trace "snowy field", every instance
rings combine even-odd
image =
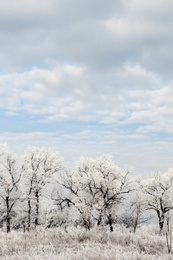
[[[90,231],[86,231],[83,229],[69,228],[65,230],[61,228],[47,229],[42,229],[28,233],[25,233],[14,231],[8,234],[1,232],[0,235],[0,259],[5,260],[9,259],[12,260],[58,260],[56,259],[65,260],[116,260],[114,259],[123,260],[164,260],[173,259],[173,255],[168,254],[167,251],[166,239],[164,235],[161,236],[157,234],[156,229],[152,228],[142,228],[138,230],[136,234],[129,232],[125,227],[117,226],[112,234],[106,230],[91,229]]]

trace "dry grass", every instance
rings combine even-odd
[[[12,232],[9,234],[2,232],[0,234],[0,244],[3,245],[0,249],[0,259],[5,260],[9,259],[12,260],[48,260],[46,259],[55,260],[114,260],[164,260],[173,259],[173,255],[171,256],[167,254],[166,241],[164,236],[160,236],[150,232],[147,230],[139,230],[137,234],[130,233],[127,229],[118,226],[112,234],[106,230],[102,230],[94,229],[86,232],[84,229],[68,228],[67,231],[59,228],[55,229],[41,229],[28,233],[16,232]]]

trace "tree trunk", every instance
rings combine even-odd
[[[133,231],[135,234],[138,224],[138,218],[137,216],[134,223],[134,227]]]
[[[9,196],[7,196],[6,199],[6,211],[7,209],[6,216],[6,230],[8,234],[11,230],[11,223],[10,219],[11,221],[10,215],[10,211],[9,200]]]
[[[165,219],[164,213],[163,215],[162,213],[159,217],[159,223],[160,233],[162,233],[164,225]]]
[[[91,224],[90,217],[85,218],[84,216],[83,220],[83,224],[86,229],[86,230],[90,230],[91,228]]]
[[[102,215],[100,215],[98,221],[97,222],[97,226],[100,226],[102,219]]]
[[[31,221],[31,209],[32,211],[31,201],[30,197],[33,189],[33,176],[30,181],[30,186],[28,196],[28,220],[27,227],[27,231],[30,231]]]
[[[166,224],[166,238],[168,253],[171,254],[172,250],[172,220],[170,216],[169,211],[166,217],[166,221],[167,219]]]
[[[31,219],[31,201],[29,197],[28,199],[28,220],[27,227],[27,231],[30,231]]]
[[[35,221],[35,227],[39,225],[39,220],[38,222],[39,216],[39,195],[38,191],[35,192],[36,204],[36,210],[35,214],[36,212]]]
[[[26,226],[25,221],[22,221],[23,229],[24,234],[26,230]]]
[[[108,219],[108,223],[110,228],[110,232],[113,232],[113,224],[112,215],[110,213],[107,217]]]

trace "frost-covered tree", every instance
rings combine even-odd
[[[19,161],[16,155],[15,155],[9,151],[8,151],[6,146],[2,147],[4,148],[3,153],[1,149],[0,166],[0,191],[1,205],[1,209],[4,213],[4,219],[6,223],[6,227],[7,233],[10,232],[11,228],[11,219],[13,211],[14,206],[19,199],[20,199],[19,184],[19,183],[21,179],[22,169],[19,164]]]
[[[146,200],[147,204],[146,207],[147,210],[152,210],[156,212],[158,219],[160,232],[162,232],[164,225],[167,212],[169,212],[172,208],[173,210],[173,169],[169,169],[168,171],[164,173],[160,173],[156,174],[153,178],[148,179],[141,182],[141,187],[144,193]]]
[[[67,172],[65,177],[61,183],[64,188],[69,191],[69,193],[59,194],[56,198],[57,204],[63,207],[73,205],[80,213],[83,219],[83,222],[87,229],[90,229],[93,221],[97,221],[97,225],[101,224],[103,218],[106,218],[112,232],[113,230],[113,217],[111,213],[112,209],[123,201],[128,193],[131,191],[129,179],[128,172],[121,169],[113,163],[112,157],[109,155],[104,155],[95,159],[82,157],[77,164],[74,169]]]
[[[39,223],[40,200],[40,198],[44,193],[46,187],[53,182],[53,180],[58,172],[62,169],[63,165],[63,159],[60,155],[59,152],[55,152],[47,148],[29,147],[26,152],[23,159],[23,163],[25,172],[25,178],[27,179],[26,184],[26,196],[28,208],[27,215],[27,230],[30,230],[31,223],[31,219],[32,213],[34,216],[34,222],[36,227]]]
[[[118,219],[117,222],[124,225],[128,228],[130,228],[133,230],[134,234],[139,226],[139,225],[143,224],[147,222],[152,218],[151,215],[147,214],[146,210],[147,204],[146,198],[145,197],[141,190],[137,189],[138,190],[134,190],[133,194],[131,194],[130,199],[125,208],[125,212],[122,213]]]
[[[0,143],[0,159],[3,155],[7,154],[8,150],[8,147],[6,143]]]

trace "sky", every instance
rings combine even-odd
[[[136,174],[149,176],[152,172],[165,171],[173,166],[172,156],[173,152],[173,52],[173,0],[111,0],[107,1],[95,0],[0,0],[0,142],[6,142],[14,152],[23,153],[28,145],[45,146],[58,150],[64,157],[66,161],[72,163],[76,161],[82,156],[96,157],[108,153],[112,155],[116,164],[122,167],[133,166]]]

